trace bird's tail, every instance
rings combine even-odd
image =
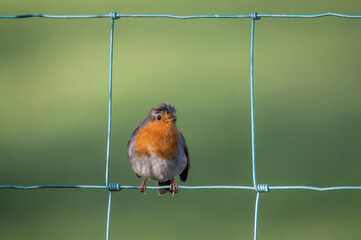
[[[157,186],[170,186],[170,180],[169,180],[162,182],[158,181],[157,184]],[[164,189],[159,189],[157,190],[159,195],[163,195],[167,193],[169,190],[170,192],[170,188],[166,188]]]

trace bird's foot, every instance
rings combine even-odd
[[[170,186],[170,192],[172,192],[172,197],[174,197],[177,192],[178,194],[178,184],[173,180],[172,179]]]
[[[143,193],[143,191],[146,196],[147,194],[146,182],[147,178],[146,177],[142,183],[141,182],[140,188],[140,192]]]

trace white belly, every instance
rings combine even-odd
[[[157,180],[164,181],[169,180],[180,174],[186,168],[187,162],[187,158],[183,152],[178,151],[176,157],[173,161],[168,161],[160,158],[153,155],[149,157],[145,156],[141,158],[137,156],[137,155],[134,151],[133,146],[130,146],[129,150],[130,160],[133,169],[136,174],[142,177],[149,178],[153,180]]]

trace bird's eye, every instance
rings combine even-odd
[[[161,115],[158,115],[157,118],[157,120],[161,120],[162,116],[161,118]]]

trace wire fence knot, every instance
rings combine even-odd
[[[121,17],[117,16],[117,12],[111,12],[110,15],[111,18],[114,19],[118,19]]]
[[[259,17],[257,12],[252,12],[251,14],[251,18],[254,20],[260,20],[261,19],[260,15]]]
[[[256,187],[256,191],[259,192],[269,192],[270,190],[269,185],[267,184],[258,184]]]
[[[108,186],[108,190],[111,191],[120,191],[121,189],[120,184],[118,183],[109,183]]]

